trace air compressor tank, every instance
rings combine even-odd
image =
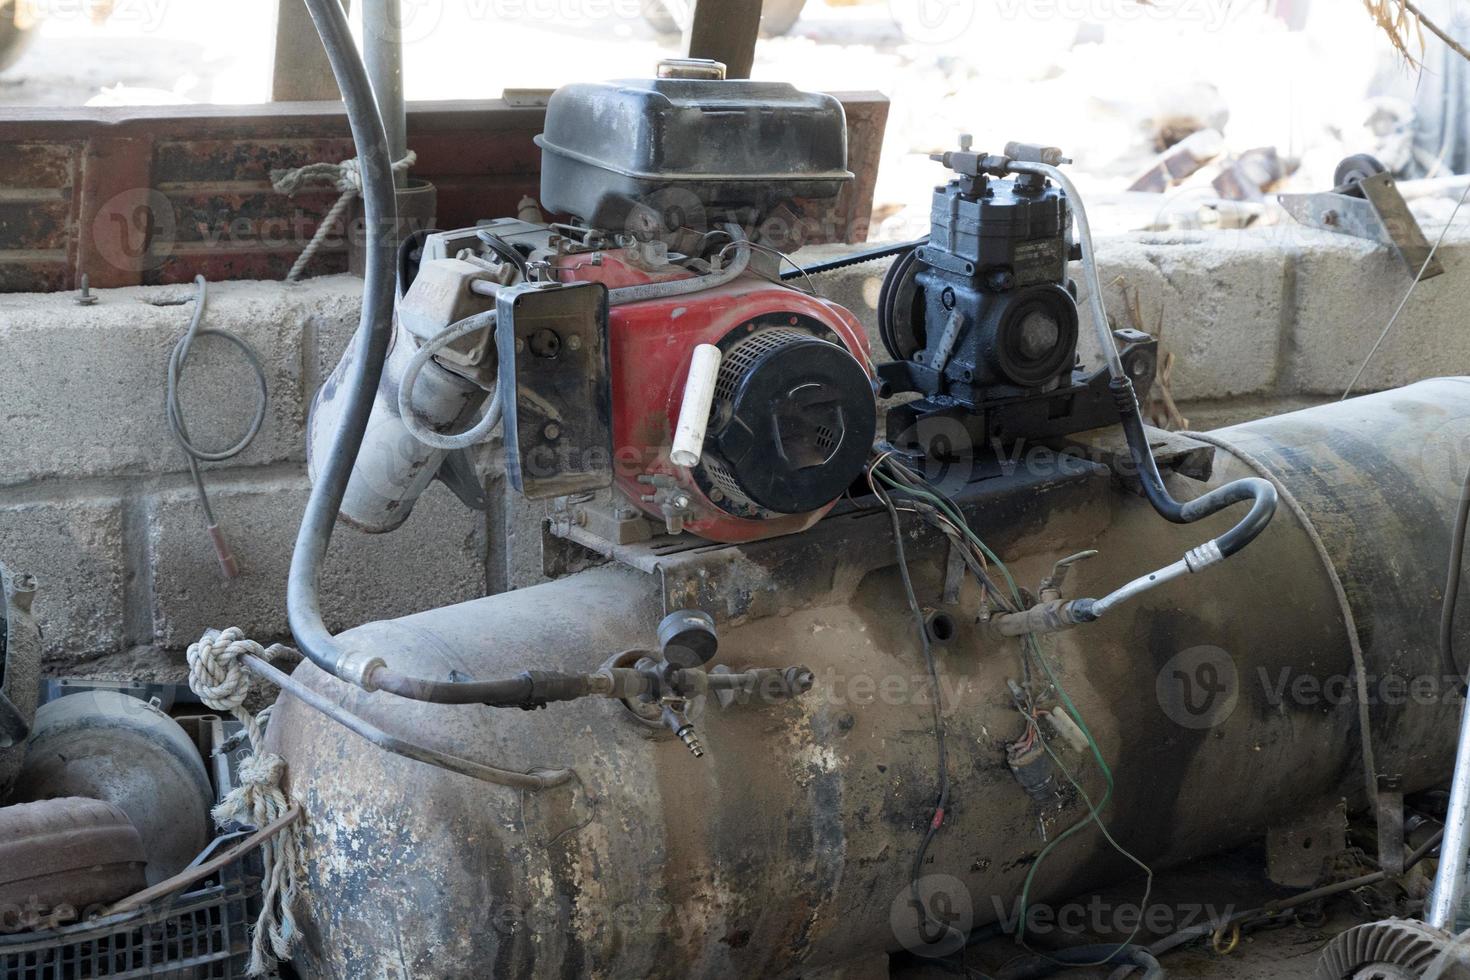
[[[733,667],[807,665],[817,680],[807,695],[777,704],[710,703],[692,714],[706,749],[702,759],[616,701],[581,701],[534,712],[422,705],[346,687],[303,663],[295,676],[386,729],[501,767],[571,766],[578,778],[552,790],[518,792],[385,754],[286,696],[271,721],[270,742],[289,760],[291,789],[310,821],[297,967],[309,976],[795,977],[839,966],[877,965],[904,942],[899,926],[915,850],[932,814],[936,779],[928,679],[894,558],[886,512],[837,512],[802,534],[753,543],[661,552],[654,574],[617,562],[523,590],[357,628],[342,640],[425,677],[498,677],[534,667],[592,670],[612,652],[652,647],[658,618],[671,608],[702,607],[720,622],[719,662]],[[1340,580],[1371,677],[1441,678],[1435,640],[1439,592],[1470,425],[1470,379],[1441,379],[1212,432],[1213,486],[1264,468],[1293,499],[1251,547],[1217,568],[1158,587],[1100,621],[1043,639],[1043,649],[1115,772],[1116,790],[1103,817],[1118,841],[1158,869],[1240,843],[1289,815],[1365,799],[1348,620],[1332,581]],[[924,868],[960,883],[973,927],[1011,911],[1041,844],[1038,820],[1053,832],[1081,815],[1081,802],[1038,803],[1010,773],[1005,746],[1023,731],[1006,682],[1018,677],[1018,647],[980,623],[973,585],[944,605],[947,544],[917,528],[906,544],[920,602],[951,612],[949,638],[936,646],[950,756],[951,803]],[[1090,460],[1034,457],[1007,475],[974,482],[955,493],[976,530],[1031,589],[1059,558],[1090,548],[1101,553],[1072,570],[1069,594],[1098,595],[1229,526],[1230,512],[1187,528],[1165,523],[1109,469]],[[1451,765],[1460,702],[1446,697],[1373,697],[1369,713],[1379,773],[1399,775],[1407,792],[1443,781]],[[1097,833],[1081,833],[1036,873],[1032,900],[1052,901],[1131,873]],[[1209,657],[1211,699],[1169,685]],[[1205,487],[1173,474],[1170,490],[1181,498]],[[1098,784],[1078,755],[1080,778]]]

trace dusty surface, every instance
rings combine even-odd
[[[1161,964],[1172,978],[1200,980],[1308,980],[1313,977],[1322,948],[1339,932],[1378,916],[1364,912],[1364,901],[1381,902],[1379,894],[1364,890],[1361,894],[1334,898],[1320,907],[1312,907],[1302,921],[1246,933],[1237,948],[1226,957],[1213,953],[1206,942],[1196,943],[1161,958]],[[1291,894],[1290,890],[1275,887],[1264,880],[1264,851],[1257,847],[1247,847],[1156,875],[1147,908],[1183,920],[1198,913],[1256,908],[1266,901]],[[937,980],[958,975],[983,980],[1026,954],[1008,938],[1000,938],[974,946],[966,955],[963,972],[957,961],[940,965],[907,958],[896,961],[891,971],[892,980]],[[1102,915],[1131,913],[1141,898],[1142,881],[1132,881],[1096,895],[1079,896],[1072,904],[1103,909]],[[1101,980],[1111,974],[1111,968],[1080,968],[1057,975],[1072,980]],[[1075,945],[1100,938],[1075,936],[1054,939],[1056,947]],[[1160,937],[1145,931],[1138,941],[1148,943]],[[1119,942],[1126,934],[1110,934],[1107,939]],[[1038,941],[1037,950],[1048,948]]]

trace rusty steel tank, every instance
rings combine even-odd
[[[497,677],[531,667],[590,670],[617,653],[653,647],[655,626],[668,609],[702,607],[719,621],[719,662],[733,667],[807,665],[817,683],[796,700],[705,705],[693,718],[706,752],[702,759],[618,700],[585,700],[531,712],[417,704],[351,688],[303,663],[295,676],[382,727],[482,762],[517,769],[570,766],[577,778],[542,792],[499,787],[384,753],[285,695],[270,723],[270,741],[290,762],[290,788],[309,816],[299,969],[319,977],[786,977],[878,965],[905,942],[899,927],[916,849],[934,810],[937,764],[927,677],[884,510],[848,507],[800,535],[741,545],[624,550],[617,560],[531,588],[356,628],[343,641],[429,677]],[[1116,840],[1158,869],[1245,841],[1288,814],[1366,801],[1350,629],[1356,631],[1370,679],[1369,724],[1378,773],[1399,775],[1410,792],[1443,781],[1451,767],[1459,706],[1452,697],[1377,697],[1385,678],[1441,678],[1434,626],[1470,420],[1470,379],[1444,379],[1219,430],[1160,458],[1198,476],[1213,453],[1207,481],[1172,473],[1167,483],[1181,500],[1240,476],[1268,474],[1282,491],[1282,508],[1256,543],[1223,565],[1152,590],[1098,622],[1042,638],[1043,649],[1117,776],[1104,818]],[[1042,845],[1039,826],[1052,835],[1085,812],[1079,799],[1043,805],[1029,796],[1007,766],[1006,745],[1024,731],[1006,682],[1019,677],[1018,645],[985,625],[973,579],[946,603],[947,542],[906,518],[905,539],[919,601],[945,615],[936,648],[949,750],[950,802],[923,869],[963,883],[974,927],[1011,908]],[[1090,459],[1036,453],[955,493],[973,526],[1031,590],[1059,558],[1090,548],[1100,553],[1073,570],[1067,593],[1098,596],[1230,525],[1231,512],[1185,528],[1161,521],[1099,446]],[[1032,899],[1055,900],[1135,872],[1093,829],[1060,846],[1037,873]],[[1085,785],[1100,792],[1098,771],[1078,751],[1061,749]]]

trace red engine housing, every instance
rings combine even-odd
[[[687,498],[682,529],[717,542],[743,542],[802,531],[817,522],[835,502],[805,513],[751,519],[732,514],[711,500],[690,471],[674,464],[669,457],[693,349],[700,344],[718,344],[731,334],[778,317],[816,322],[832,332],[872,377],[870,350],[865,330],[854,315],[838,304],[747,274],[724,287],[683,296],[614,306],[609,312],[609,330],[615,485],[627,499],[661,524],[666,517],[659,501],[650,499],[659,489]],[[651,275],[626,263],[619,252],[608,252],[600,266],[587,263],[584,255],[563,258],[563,281],[601,281],[610,288],[686,277],[680,275]]]

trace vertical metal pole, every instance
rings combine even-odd
[[[1460,932],[1467,924],[1464,909],[1470,892],[1467,888],[1467,873],[1470,869],[1470,700],[1462,711],[1459,738],[1437,874],[1425,910],[1425,920],[1429,925],[1455,933]]]
[[[304,4],[299,0],[277,0],[277,18],[271,95],[272,101],[336,101],[339,97],[339,91],[326,54]]]
[[[726,64],[726,77],[732,79],[746,79],[750,77],[759,30],[762,0],[696,0],[689,34],[688,55],[693,58],[705,58]]]
[[[402,49],[402,0],[366,0],[363,4],[363,55],[367,74],[372,86],[386,135],[390,156],[395,163],[407,153],[406,112],[403,90]],[[406,183],[406,173],[395,172],[395,187],[402,188]]]

